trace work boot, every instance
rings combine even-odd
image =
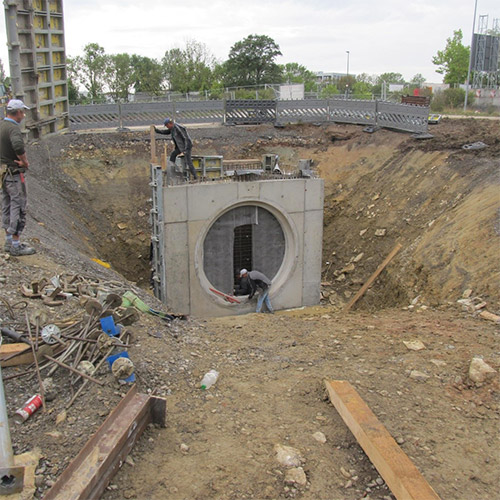
[[[5,253],[9,253],[10,252],[11,244],[10,242],[6,240],[4,246],[4,251]]]
[[[36,253],[35,249],[26,245],[27,244],[21,243],[20,245],[16,247],[12,245],[9,250],[10,255],[14,256],[18,256],[31,255]]]

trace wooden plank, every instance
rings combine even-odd
[[[390,253],[382,263],[378,267],[376,270],[368,280],[351,300],[343,310],[344,313],[347,313],[351,308],[367,290],[383,270],[394,257],[397,253],[402,247],[402,245],[398,243],[394,249]]]
[[[150,125],[150,137],[151,157],[151,161],[152,165],[157,163],[156,144],[155,126],[154,125]]]
[[[1,367],[7,367],[12,366],[25,365],[33,363],[34,359],[32,354],[31,347],[25,343],[12,343],[10,344],[2,344],[0,347],[0,361]],[[7,360],[4,359],[10,357],[15,354],[17,355]]]
[[[341,380],[325,381],[325,385],[328,391],[332,403],[388,486],[398,500],[439,500],[439,496],[427,482],[410,459],[401,449],[390,434],[373,413],[349,382]]]
[[[153,421],[153,410],[159,419],[158,423],[162,424],[161,419],[166,415],[166,400],[162,398],[153,398],[147,395],[139,394],[135,384],[80,452],[59,477],[57,481],[43,498],[47,500],[95,500],[100,498],[107,485],[119,468],[148,424]]]
[[[484,319],[495,322],[496,323],[500,323],[500,316],[499,316],[488,311],[484,310],[479,313],[479,316]]]

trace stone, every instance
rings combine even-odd
[[[300,486],[305,486],[307,483],[307,478],[304,471],[302,467],[295,467],[288,470],[285,475],[285,483],[290,484],[296,484]]]
[[[359,235],[362,236],[367,232],[367,229],[364,229],[360,231]]]
[[[416,339],[417,340],[407,341],[403,341],[404,345],[410,350],[417,351],[419,351],[427,348],[426,347],[420,340]]]
[[[292,447],[284,445],[276,444],[274,448],[276,452],[276,458],[278,462],[282,465],[289,467],[299,467],[302,463],[304,461],[300,453],[300,451]]]
[[[422,381],[426,381],[429,377],[430,376],[426,374],[417,370],[412,370],[410,373],[409,377],[415,380]]]
[[[58,389],[55,385],[52,378],[48,377],[43,380],[42,384],[44,392],[44,397],[46,401],[52,401],[57,398],[58,393]]]
[[[56,425],[58,425],[65,421],[67,417],[67,413],[66,410],[63,410],[57,415],[56,420]]]
[[[347,479],[351,479],[351,473],[347,471],[344,467],[341,467],[340,470],[341,474]]]
[[[467,299],[471,297],[473,291],[471,290],[473,289],[466,289],[463,293],[462,297],[465,299]]]
[[[494,377],[497,372],[490,366],[480,357],[474,357],[471,361],[468,375],[471,381],[477,383],[481,383]]]
[[[352,263],[351,263],[346,266],[339,272],[344,273],[349,273],[355,270],[355,265]]]
[[[327,440],[325,435],[322,432],[318,431],[313,434],[312,437],[317,441],[324,444]]]
[[[354,264],[355,263],[359,262],[363,257],[364,255],[364,253],[359,253],[353,260]]]
[[[380,228],[382,229],[376,229],[375,234],[375,236],[380,237],[382,237],[386,235],[387,231],[385,228]]]
[[[442,367],[446,366],[447,363],[445,361],[437,359],[431,359],[430,362],[434,364],[434,365],[438,367]]]
[[[189,451],[189,446],[184,443],[183,442],[180,446],[180,450],[185,453]]]

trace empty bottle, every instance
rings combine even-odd
[[[214,385],[218,378],[219,374],[219,372],[213,369],[212,369],[204,375],[200,385],[201,389],[204,390],[208,389],[213,385]]]

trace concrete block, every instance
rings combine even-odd
[[[187,186],[171,186],[163,190],[164,221],[168,223],[173,222],[180,222],[187,221],[188,215],[188,209]]]
[[[301,212],[304,211],[305,203],[305,180],[301,179],[292,179],[284,181],[282,180],[261,181],[261,185],[260,196],[262,201],[267,201],[276,203],[289,213]]]
[[[322,234],[323,222],[323,211],[318,210],[316,211],[309,211],[304,213],[304,251],[303,256],[304,276],[307,276],[306,280],[311,283],[316,282],[319,290],[321,278],[322,244],[322,239],[316,237],[317,234]]]
[[[165,272],[167,285],[166,289],[167,293],[167,308],[180,314],[190,314],[189,307],[190,302],[189,289],[189,281],[190,283],[188,252],[188,223],[177,223],[165,224],[164,228],[165,260]]]
[[[324,181],[321,179],[309,179],[305,181],[305,211],[314,210],[323,210],[324,202]]]
[[[201,220],[206,220],[222,209],[238,202],[238,183],[229,183],[200,184],[187,186],[188,192],[188,217],[190,221]]]
[[[238,196],[239,200],[246,198],[252,198],[256,199],[260,197],[260,192],[261,182],[241,182],[237,183],[238,189]]]

